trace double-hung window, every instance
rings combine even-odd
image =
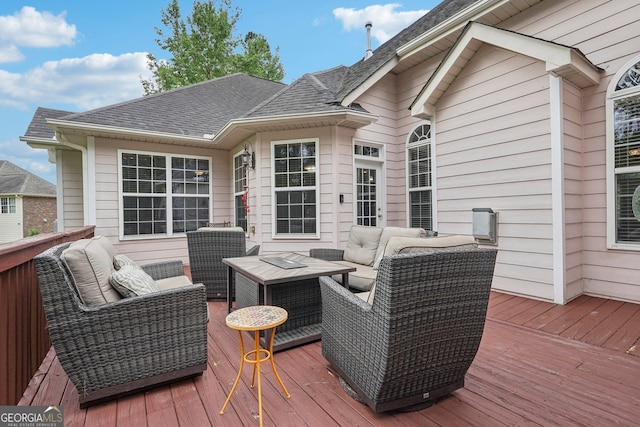
[[[410,227],[419,227],[429,230],[433,230],[432,197],[432,184],[431,161],[432,154],[431,137],[431,124],[422,124],[413,130],[409,136],[407,143],[408,185],[409,215],[409,221]]]
[[[119,150],[120,192],[121,219],[120,226],[122,237],[172,237],[207,225],[210,220],[210,158],[141,152]]]
[[[274,211],[274,237],[318,237],[318,224],[319,218],[317,200],[317,140],[301,140],[299,141],[279,141],[272,144],[273,153]]]
[[[640,248],[640,62],[637,58],[631,65],[627,64],[614,78],[608,91],[607,106],[608,119],[607,126],[607,157],[609,181],[608,193],[609,224],[608,241],[610,246],[623,246]]]
[[[235,220],[235,225],[243,228],[247,232],[248,192],[247,173],[246,175],[247,166],[243,164],[242,155],[238,154],[233,158],[234,180],[234,198]]]
[[[16,213],[16,201],[15,197],[0,197],[0,213],[5,214],[11,214]]]

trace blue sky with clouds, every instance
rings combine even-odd
[[[146,52],[152,52],[159,60],[168,56],[155,44],[156,34],[153,28],[161,26],[160,15],[171,0],[113,0],[106,2],[55,0],[33,0],[29,1],[1,0],[0,5],[0,159],[9,161],[55,184],[55,166],[48,162],[46,151],[33,149],[18,139],[24,135],[37,106],[79,112],[135,98],[143,95],[140,78],[149,78],[146,66]],[[302,2],[298,0],[232,0],[233,6],[241,9],[241,17],[237,27],[238,33],[243,35],[250,31],[263,34],[274,49],[277,45],[286,72],[285,83],[289,83],[306,73],[354,63],[363,57],[366,49],[365,21],[372,21],[372,45],[374,49],[438,4],[440,0],[403,0],[393,3],[366,1],[329,0]],[[190,14],[193,0],[179,0],[183,17]]]

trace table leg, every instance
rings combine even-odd
[[[349,273],[343,273],[342,276],[342,281],[343,287],[345,287],[348,291],[349,287]]]
[[[232,396],[236,389],[242,374],[243,369],[245,360],[245,355],[243,339],[242,335],[242,331],[238,331],[240,343],[240,355],[241,359],[238,373],[231,390],[221,410],[220,409],[220,414],[223,414]],[[255,364],[254,367],[255,370]]]
[[[271,331],[269,342],[269,351],[271,355],[271,363],[272,369],[284,393],[287,398],[290,398],[290,395],[286,388],[277,371],[274,360],[273,349],[273,345],[275,334],[275,329],[277,328],[272,328]]]
[[[233,295],[235,294],[234,289],[234,279],[233,268],[230,266],[228,266],[227,273],[227,296],[228,308],[228,312],[229,314],[232,310],[233,300]]]

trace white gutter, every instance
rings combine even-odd
[[[211,143],[211,138],[177,134],[162,132],[157,132],[112,126],[91,124],[92,123],[83,123],[52,119],[47,119],[46,122],[52,126],[56,132],[60,132],[60,128],[96,133],[101,132],[117,135],[121,135],[134,136],[148,138],[169,139],[173,141]]]

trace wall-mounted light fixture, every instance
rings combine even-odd
[[[253,151],[253,148],[251,146],[251,151],[248,150],[248,146],[245,144],[243,152],[241,153],[241,157],[243,166],[247,167],[252,170],[255,168],[255,155]]]
[[[194,174],[193,181],[198,182],[207,182],[209,173],[208,171],[203,171],[197,170],[199,171],[194,171]]]
[[[497,212],[495,212],[490,208],[472,208],[473,216],[473,236],[480,244],[497,244]]]

